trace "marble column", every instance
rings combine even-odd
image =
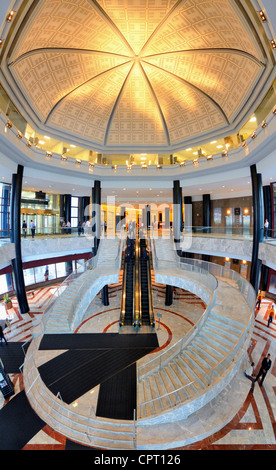
[[[165,229],[169,229],[170,227],[170,209],[169,207],[165,207]]]
[[[12,175],[11,199],[10,204],[11,229],[10,232],[10,240],[15,246],[15,259],[11,260],[13,272],[15,289],[18,303],[19,310],[21,314],[28,313],[29,309],[25,287],[22,259],[21,244],[21,222],[20,218],[21,212],[21,203],[22,181],[24,167],[18,164],[17,173]]]

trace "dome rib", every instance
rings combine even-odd
[[[171,9],[163,19],[158,25],[155,29],[151,35],[147,40],[140,51],[140,57],[143,53],[143,52],[148,46],[155,36],[163,26],[168,20],[170,16],[171,16],[175,13],[177,9],[181,7],[181,5],[185,3],[187,1],[185,0],[179,0]]]
[[[12,67],[16,65],[22,60],[38,53],[56,52],[65,53],[77,53],[88,54],[109,55],[115,57],[125,58],[129,61],[131,57],[123,54],[119,54],[117,53],[98,50],[86,49],[71,48],[51,47],[44,47],[46,48],[42,48],[34,49],[30,51],[26,52],[8,64],[8,67]]]
[[[126,77],[115,102],[112,110],[110,114],[106,128],[104,141],[104,145],[106,145],[108,140],[109,133],[113,117],[115,113],[122,95],[125,88],[128,80],[130,76],[135,64],[133,63]]]
[[[126,45],[129,50],[131,55],[134,56],[135,54],[131,46],[119,29],[110,17],[100,5],[96,0],[87,0],[90,5],[102,16],[109,25],[115,34],[117,34],[125,45]]]
[[[182,78],[169,71],[162,68],[143,59],[143,62],[162,71],[162,72],[166,73],[175,78],[175,79],[188,86],[198,93],[199,93],[205,96],[205,98],[209,99],[212,103],[219,111],[222,115],[228,126],[230,123],[225,113],[219,104],[211,97],[206,93],[196,86]]]
[[[141,63],[139,63],[143,75],[152,95],[155,102],[163,125],[164,131],[166,138],[167,144],[169,147],[170,143],[170,140],[168,128],[161,106],[157,97],[152,86],[148,77]]]

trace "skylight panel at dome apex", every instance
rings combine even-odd
[[[253,93],[257,86],[262,90],[262,75],[272,66],[258,40],[247,15],[231,0],[41,0],[34,2],[28,18],[20,17],[21,25],[7,55],[10,87],[27,109],[38,129],[76,138],[76,144],[93,146],[100,151],[132,150],[132,144],[139,151],[150,145],[151,149],[173,150],[175,145],[184,147],[188,141],[225,131],[250,110],[254,103]]]

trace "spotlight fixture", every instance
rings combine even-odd
[[[12,125],[10,121],[8,120],[5,126],[7,127],[5,128],[10,128],[8,129],[12,128]]]
[[[47,158],[51,158],[52,156],[52,152],[48,151],[46,151],[46,156]]]
[[[276,49],[276,41],[275,40],[271,40],[270,42],[270,46],[271,44],[272,49]]]
[[[224,150],[221,155],[222,155],[222,157],[228,156],[228,151],[226,150]]]
[[[259,11],[257,12],[262,22],[266,22],[267,21],[266,17],[264,13],[264,11],[260,10],[262,11]]]
[[[18,139],[22,139],[22,133],[19,131],[18,130],[17,137]]]
[[[113,165],[112,166],[112,170],[113,168],[116,173],[117,169],[117,164]]]
[[[81,165],[82,162],[81,159],[76,159],[76,165]]]
[[[245,148],[247,144],[245,140],[242,144],[242,147]]]
[[[63,161],[67,161],[68,158],[67,155],[63,154],[61,156],[61,160]]]
[[[213,155],[207,155],[206,158],[207,161],[212,160],[213,160]]]
[[[131,171],[132,167],[132,165],[128,164],[127,165],[127,170],[130,171]]]
[[[0,39],[0,48],[3,46],[4,40],[5,39]]]
[[[196,159],[194,159],[193,162],[194,166],[198,166],[198,158]]]
[[[32,144],[30,141],[31,140],[27,140],[26,146],[29,148],[31,148]]]
[[[147,169],[147,164],[146,163],[142,163],[141,166],[141,168]]]
[[[254,139],[258,136],[256,134],[254,131],[251,135],[251,138]]]
[[[180,167],[185,166],[185,161],[181,161],[179,164]]]
[[[266,120],[263,120],[261,126],[263,128],[267,127],[268,124],[267,124]]]
[[[8,21],[6,22],[10,22],[12,21],[14,17],[16,12],[13,10],[11,10],[8,15],[6,19]]]
[[[161,164],[157,164],[156,167],[158,169],[162,169],[162,165]]]
[[[275,116],[276,114],[276,106],[274,106],[273,111],[272,111]]]
[[[89,172],[91,172],[92,173],[94,169],[94,163],[90,162],[89,163]]]

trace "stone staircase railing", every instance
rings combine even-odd
[[[178,404],[178,417],[186,417],[209,401],[221,388],[226,386],[232,375],[233,368],[238,365],[246,350],[252,328],[255,293],[251,285],[237,273],[224,267],[191,259],[172,257],[172,245],[171,240],[155,240],[152,247],[154,271],[156,282],[187,288],[187,284],[191,278],[191,267],[205,270],[205,277],[209,273],[216,277],[218,284],[212,299],[197,324],[177,343],[154,359],[138,367],[138,418],[152,417],[158,415],[160,421],[168,419],[167,413]],[[162,256],[165,252],[169,258],[176,261],[160,260],[157,255],[160,244]],[[194,292],[202,298],[202,283],[194,284]]]
[[[66,278],[50,300],[45,309],[40,327],[42,328],[44,333],[67,333],[72,332],[79,323],[89,305],[101,289],[106,285],[118,282],[123,244],[123,237],[118,237],[113,240],[102,238],[97,255],[89,260],[82,266]]]

